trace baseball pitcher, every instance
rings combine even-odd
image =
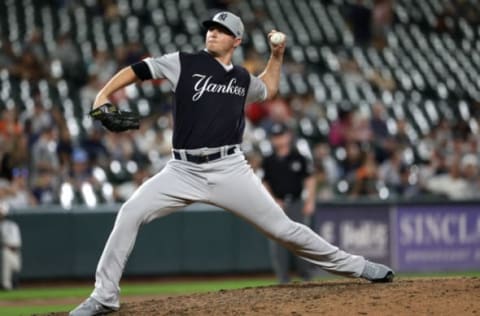
[[[361,256],[349,254],[330,244],[307,227],[289,219],[264,187],[247,163],[240,148],[245,124],[244,109],[246,103],[271,98],[277,93],[286,40],[278,43],[278,36],[270,42],[271,54],[264,72],[257,77],[250,74],[242,67],[231,64],[234,49],[241,45],[244,28],[241,18],[229,12],[221,12],[203,23],[207,30],[204,50],[194,53],[176,52],[156,58],[147,58],[121,70],[100,90],[94,102],[90,116],[101,121],[107,129],[116,132],[139,127],[139,119],[134,114],[120,111],[109,102],[109,97],[116,91],[138,80],[147,80],[165,78],[170,82],[175,98],[173,111],[174,123],[172,158],[163,170],[142,184],[132,196],[122,205],[97,267],[95,288],[91,296],[69,314],[74,316],[104,314],[119,309],[119,283],[126,262],[132,250],[140,226],[194,202],[210,203],[230,211],[247,221],[270,238],[280,243],[295,254],[328,271],[345,276],[363,278],[373,282],[387,282],[393,280],[393,271],[386,266],[370,262]],[[273,31],[268,34],[269,39],[274,35]]]

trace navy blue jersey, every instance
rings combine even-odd
[[[175,99],[173,114],[174,118],[174,124],[173,147],[177,149],[191,149],[207,147],[216,147],[241,143],[245,123],[244,118],[244,107],[246,103],[265,100],[267,96],[267,87],[261,79],[248,73],[243,67],[222,64],[205,50],[197,53],[187,53],[177,52],[168,54],[155,58],[147,58],[132,66],[138,78],[144,80],[166,78],[171,84]]]
[[[194,54],[180,53],[180,76],[175,91],[175,103],[173,111],[174,121],[173,148],[191,149],[205,147],[216,147],[241,143],[245,125],[244,108],[250,80],[250,75],[243,67],[235,66],[228,71],[212,56],[204,51]]]

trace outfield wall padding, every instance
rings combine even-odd
[[[391,265],[397,272],[433,272],[478,270],[480,266],[480,203],[476,201],[454,202],[440,201],[392,203],[363,201],[356,200],[317,204],[312,227],[319,235],[348,252],[363,255],[369,259]],[[250,225],[230,213],[209,205],[196,204],[142,226],[138,235],[136,244],[127,264],[124,276],[134,276],[239,273],[266,272],[271,270],[267,239]],[[93,278],[99,257],[114,223],[118,205],[103,205],[92,210],[81,206],[66,211],[59,207],[45,207],[12,211],[10,217],[20,225],[23,241],[23,262],[22,279]]]
[[[180,211],[142,226],[137,237],[137,241],[127,264],[124,275],[129,276],[195,274],[228,273],[238,273],[270,270],[270,262],[266,238],[248,224],[230,213],[212,207],[211,209]],[[78,278],[93,277],[99,257],[114,223],[116,213],[110,209],[98,212],[78,209],[70,212],[50,210],[46,213],[35,210],[23,211],[9,216],[21,226],[23,243],[22,252],[23,260],[22,279],[65,278]]]

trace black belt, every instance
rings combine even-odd
[[[186,160],[197,164],[205,163],[207,162],[216,160],[222,157],[221,151],[207,155],[193,155],[186,153],[185,154]],[[175,159],[180,160],[184,160],[179,152],[174,150],[173,153]],[[234,153],[236,148],[237,147],[231,147],[226,151],[226,155],[230,155]]]

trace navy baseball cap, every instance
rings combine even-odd
[[[214,25],[218,25],[222,26],[232,33],[236,38],[242,38],[244,33],[244,27],[243,23],[240,18],[236,15],[230,12],[226,11],[222,11],[214,15],[211,20],[207,20],[202,23],[205,28],[209,28]]]
[[[284,123],[276,123],[272,125],[270,129],[270,133],[268,133],[272,136],[276,136],[281,135],[289,131],[291,129]]]

